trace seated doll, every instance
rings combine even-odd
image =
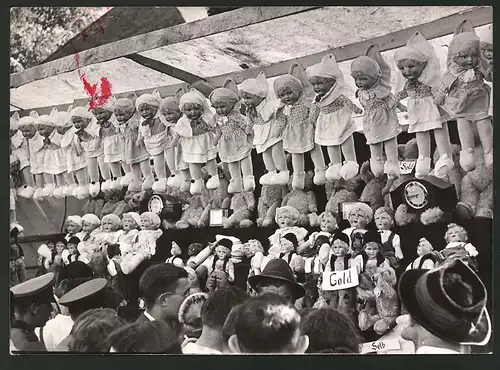
[[[445,240],[447,243],[446,247],[440,251],[441,256],[444,262],[451,259],[460,259],[472,268],[477,270],[477,264],[476,257],[479,253],[471,243],[468,243],[468,235],[466,230],[461,226],[451,222],[448,226],[445,236]]]
[[[373,217],[373,211],[369,205],[365,203],[361,202],[357,202],[349,206],[347,216],[347,220],[349,221],[350,227],[342,231],[348,235],[350,241],[349,243],[352,249],[352,242],[351,237],[354,230],[366,230],[366,226],[372,221]]]
[[[212,261],[211,271],[206,282],[206,288],[210,293],[221,287],[227,286],[234,281],[234,266],[231,260],[230,261],[231,255],[232,241],[223,237],[219,242],[215,249],[215,255]]]
[[[78,261],[79,253],[77,247],[78,245],[81,241],[78,237],[74,236],[68,240],[67,245],[67,249],[65,249],[62,253],[62,257],[64,265],[67,265],[73,262]]]
[[[249,277],[255,275],[261,275],[261,268],[264,257],[264,249],[260,241],[256,239],[249,239],[243,246],[243,252],[246,257],[251,259],[250,261],[251,267],[249,273]]]
[[[370,231],[365,233],[363,243],[363,249],[353,260],[352,266],[357,266],[358,274],[365,272],[367,266],[374,266],[385,270],[390,268],[390,262],[386,259],[382,253],[382,246],[380,237],[379,233]]]
[[[438,265],[440,258],[438,252],[434,252],[432,244],[425,238],[421,238],[417,247],[417,253],[418,257],[410,264],[407,266],[406,270],[415,269],[432,269]]]
[[[76,215],[72,215],[67,217],[66,226],[66,231],[67,233],[65,237],[68,242],[71,237],[77,237],[82,240],[83,236],[82,227],[82,223],[83,221],[81,217]]]
[[[182,253],[182,251],[179,245],[174,241],[173,242],[172,240],[170,254],[171,252],[171,257],[167,258],[168,259],[164,262],[166,263],[173,264],[179,267],[184,268],[184,263],[181,257]]]
[[[375,212],[374,217],[376,226],[380,234],[382,245],[382,253],[389,261],[391,265],[395,270],[399,268],[399,261],[404,258],[401,248],[399,235],[396,234],[389,229],[394,225],[393,210],[387,207],[380,207]]]
[[[92,214],[87,214],[82,217],[82,229],[83,235],[80,242],[78,246],[79,257],[79,261],[81,261],[88,264],[90,261],[90,257],[93,252],[98,248],[94,241],[96,236],[100,233],[99,227],[101,223],[100,219],[96,215]]]
[[[101,249],[105,249],[106,246],[110,244],[114,244],[118,243],[118,239],[122,233],[121,226],[121,220],[117,215],[113,214],[109,214],[102,217],[101,224],[101,231],[97,236],[96,234],[95,242],[99,247]]]
[[[304,239],[308,232],[305,228],[295,226],[300,216],[298,210],[293,207],[289,206],[284,206],[276,209],[275,220],[279,227],[274,234],[269,237],[270,244],[269,255],[278,255],[281,248],[280,240],[283,236],[288,233],[293,233],[297,240],[298,245],[301,245],[304,241]]]
[[[313,232],[310,236],[307,241],[299,245],[297,252],[302,255],[308,249],[315,245],[315,239],[320,235],[325,235],[331,237],[336,230],[338,229],[338,225],[334,215],[330,212],[323,212],[318,216],[320,227],[321,232]]]
[[[289,232],[282,236],[280,240],[280,253],[274,258],[280,258],[286,261],[290,267],[294,275],[298,282],[305,282],[305,265],[303,257],[296,254],[296,250],[298,246],[297,236],[293,232]],[[261,268],[264,269],[265,265]]]
[[[305,270],[306,278],[311,277],[319,278],[324,271],[324,262],[325,257],[323,256],[320,257],[320,253],[321,248],[328,248],[328,254],[327,259],[329,257],[331,236],[323,232],[319,232],[316,236],[314,240],[314,245],[307,252],[302,255],[305,261]]]

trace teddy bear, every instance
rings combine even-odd
[[[175,203],[181,204],[183,213],[189,206],[189,202],[191,198],[191,193],[187,190],[185,191],[176,187],[175,189],[171,189],[168,195]],[[162,229],[171,229],[176,228],[176,224],[180,219],[176,220],[166,219],[162,219]],[[181,217],[182,219],[182,214]]]
[[[100,215],[97,215],[101,218],[108,214],[115,213],[115,211],[121,204],[125,204],[124,198],[125,194],[125,189],[111,189],[106,192],[104,196],[105,202],[101,211]]]
[[[325,207],[325,212],[331,212],[337,219],[341,219],[341,215],[339,215],[339,206],[346,202],[354,202],[358,201],[359,197],[357,192],[362,184],[361,177],[358,175],[352,179],[348,180],[340,179],[333,183],[328,181],[325,185],[325,189],[327,198],[327,203]]]
[[[207,206],[204,210],[202,214],[198,223],[198,227],[205,227],[209,225],[209,220],[210,210],[221,209],[229,209],[231,201],[231,194],[228,192],[229,180],[230,175],[227,167],[220,163],[217,167],[219,178],[220,186],[216,189],[208,191],[210,197]]]
[[[294,189],[292,187],[292,177],[290,177],[288,185],[289,192],[283,199],[281,206],[291,206],[298,210],[300,215],[297,225],[305,227],[314,227],[318,225],[318,216],[317,214],[318,210],[316,198],[315,194],[312,190],[314,171],[307,171],[305,177],[305,183],[304,190]]]
[[[231,215],[223,220],[223,228],[229,228],[233,227],[246,228],[253,226],[253,221],[251,220],[253,211],[255,210],[255,197],[253,192],[246,192],[244,191],[239,193],[233,194],[231,198],[231,203],[229,209],[233,211]]]
[[[86,201],[82,209],[82,213],[85,214],[91,214],[100,215],[102,211],[104,204],[104,199],[99,198],[95,198],[89,197]]]
[[[378,208],[384,206],[385,201],[381,190],[385,187],[385,179],[377,177],[371,172],[369,160],[362,164],[360,171],[360,177],[366,184],[359,198],[359,201],[369,204],[374,211]]]
[[[263,185],[261,189],[261,194],[258,201],[258,213],[257,226],[262,227],[269,227],[275,223],[275,217],[276,209],[281,206],[282,201],[285,197],[288,192],[288,187],[281,185]]]
[[[183,204],[183,210],[181,218],[175,224],[176,229],[185,229],[191,227],[198,228],[202,228],[208,226],[201,218],[205,210],[209,205],[210,198],[209,191],[205,186],[200,194],[190,195],[187,199],[187,204]]]

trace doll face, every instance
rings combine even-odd
[[[89,233],[96,229],[98,226],[86,221],[83,221],[82,224],[82,231],[86,233]]]
[[[386,212],[382,212],[382,213],[375,215],[375,222],[377,229],[382,230],[389,230],[392,226],[392,219],[390,215]]]
[[[127,110],[114,109],[114,114],[116,118],[119,123],[125,123],[133,116],[135,112],[133,109]]]
[[[246,106],[255,108],[256,107],[260,105],[264,99],[265,98],[243,91],[241,91],[241,96]]]
[[[294,250],[294,246],[292,242],[287,239],[283,238],[281,238],[280,243],[280,253],[288,253],[293,251]]]
[[[360,209],[354,209],[349,212],[348,219],[350,226],[359,229],[363,229],[366,227],[367,221],[367,215]]]
[[[216,255],[217,255],[218,259],[224,259],[230,256],[230,252],[231,253],[229,249],[223,246],[218,246],[215,251]]]
[[[149,119],[154,118],[158,110],[158,107],[152,106],[148,104],[141,104],[138,108],[140,114],[142,118],[147,119]]]
[[[77,245],[75,244],[69,243],[67,247],[68,251],[71,255],[73,255],[77,254]]]
[[[151,230],[155,229],[154,223],[153,222],[149,217],[141,215],[141,229],[146,230]]]
[[[337,223],[335,217],[330,213],[326,213],[321,219],[320,224],[320,228],[322,231],[332,233],[337,227]]]
[[[58,242],[57,242],[55,246],[57,254],[61,254],[64,249],[66,249],[66,245],[62,242],[60,241]]]
[[[293,104],[299,100],[301,93],[299,90],[295,90],[295,91],[289,87],[283,87],[277,91],[277,96],[284,104],[289,105]]]
[[[117,230],[117,226],[112,220],[108,219],[104,219],[102,222],[102,230],[105,232],[112,232]]]
[[[225,102],[217,101],[212,104],[213,108],[215,109],[217,114],[221,116],[228,116],[233,110],[235,104],[231,102]]]
[[[101,107],[96,107],[92,112],[94,116],[95,116],[99,124],[101,124],[107,121],[111,118],[112,114],[113,113]]]
[[[203,116],[203,112],[204,114],[203,108],[199,104],[191,103],[185,103],[183,107],[183,111],[187,118],[191,120],[196,120]]]
[[[48,248],[52,251],[56,250],[55,249],[55,245],[54,242],[50,241],[49,240],[46,244]]]
[[[490,61],[493,59],[493,45],[489,44],[488,44],[481,47],[481,50],[483,57]]]
[[[56,130],[60,135],[63,135],[72,127],[68,126],[66,127],[62,126],[58,126],[57,125]]]
[[[378,246],[374,244],[370,244],[365,247],[365,251],[369,259],[375,259],[377,255],[379,252],[379,248]]]
[[[311,77],[309,80],[315,92],[316,93],[320,95],[324,95],[330,91],[335,84],[336,80],[332,78],[316,77]]]
[[[53,126],[45,125],[41,124],[37,126],[37,129],[40,135],[44,137],[47,137],[51,135],[54,130],[55,127]]]
[[[170,252],[172,256],[177,256],[182,254],[182,251],[179,245],[174,241],[172,243],[171,250]]]
[[[254,256],[257,252],[258,251],[262,251],[262,247],[259,241],[255,239],[252,239],[247,241],[247,242],[243,244],[243,251],[244,255],[250,258]]]
[[[168,123],[176,123],[182,115],[182,112],[178,109],[162,109],[161,112],[164,116]]]
[[[427,254],[431,252],[432,250],[431,246],[430,246],[429,242],[425,241],[420,241],[417,247],[417,254],[418,256],[422,256]]]
[[[21,131],[23,136],[27,139],[30,139],[34,137],[37,131],[34,125],[25,125],[20,128]]]
[[[295,221],[293,217],[289,214],[286,212],[282,212],[278,215],[277,219],[277,223],[280,228],[286,227],[290,227],[295,225]]]
[[[471,69],[476,68],[479,62],[479,57],[480,53],[479,48],[469,48],[467,49],[462,51],[457,54],[453,59],[458,65],[464,69]]]
[[[427,63],[413,60],[409,59],[403,59],[398,62],[397,66],[400,71],[405,78],[409,80],[417,80],[421,75]]]
[[[459,227],[453,227],[455,228],[450,228],[447,233],[447,241],[448,243],[453,242],[461,242],[465,241],[464,235],[462,231]]]
[[[84,129],[88,126],[91,120],[90,119],[76,116],[71,119],[74,126],[77,130]]]
[[[347,254],[348,246],[346,243],[341,240],[335,240],[333,243],[332,248],[332,252],[334,256],[339,257],[343,257]]]
[[[365,89],[365,90],[369,89],[374,86],[377,81],[377,79],[367,75],[361,72],[356,72],[352,75],[355,80],[355,82],[356,86],[360,89]]]
[[[71,221],[69,221],[67,225],[67,233],[71,235],[73,235],[80,231],[81,230],[81,226]]]

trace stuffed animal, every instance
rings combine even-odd
[[[101,214],[103,206],[104,206],[104,199],[98,198],[88,198],[84,205],[82,209],[82,213],[87,214],[94,214],[96,215]]]
[[[223,228],[229,228],[234,227],[245,228],[253,226],[252,215],[255,209],[255,198],[253,192],[248,192],[244,191],[239,193],[234,194],[231,198],[231,203],[229,209],[233,211],[231,215],[223,220]]]
[[[112,213],[116,215],[115,211],[116,211],[120,204],[125,204],[124,199],[124,191],[120,186],[120,189],[111,189],[105,193],[104,197],[105,202],[102,208],[100,215],[101,218],[106,215]],[[116,216],[120,217],[123,212]]]
[[[182,206],[182,210],[185,211],[189,206],[189,202],[192,196],[189,189],[182,188],[172,188],[169,195],[173,201]],[[175,220],[167,219],[162,219],[162,228],[167,229],[176,228],[176,224],[180,219]],[[185,176],[181,172],[181,177]],[[207,200],[208,202],[208,197]]]
[[[221,209],[229,209],[231,200],[231,195],[228,191],[229,183],[229,171],[224,168],[220,163],[217,167],[219,179],[220,184],[218,188],[213,190],[208,190],[209,196],[208,205],[204,210],[202,214],[198,223],[198,227],[207,227],[209,224],[209,220],[210,210]]]
[[[325,186],[326,193],[327,197],[327,203],[325,207],[325,212],[331,212],[338,220],[341,216],[339,213],[339,206],[346,202],[356,202],[359,198],[356,192],[358,188],[362,181],[360,177],[357,176],[352,179],[348,180],[340,179],[334,183],[328,182]]]
[[[261,193],[260,197],[258,201],[258,213],[257,226],[262,227],[269,227],[274,223],[276,210],[281,204],[288,191],[287,186],[277,185],[263,185],[261,189]]]
[[[386,182],[384,179],[377,177],[372,173],[370,169],[370,164],[368,160],[362,164],[360,171],[360,175],[361,179],[365,182],[365,186],[362,193],[359,198],[359,201],[366,203],[370,205],[373,211],[380,207],[384,205],[384,200],[382,192]]]
[[[292,180],[294,177],[291,178],[288,185],[290,192],[283,199],[281,206],[291,206],[298,210],[300,215],[297,224],[298,226],[309,227],[314,227],[318,225],[318,217],[317,213],[318,211],[315,193],[312,190],[314,171],[306,171],[305,176],[303,190],[293,188],[292,184]]]
[[[463,177],[464,172],[461,168],[459,164],[459,160],[460,146],[453,143],[451,152],[452,154],[452,159],[455,165],[449,170],[447,174],[441,177],[441,179],[451,184],[455,185],[456,195],[457,193],[457,199],[460,199],[461,193],[461,181]],[[433,158],[435,164],[439,159],[439,150],[435,150]],[[430,174],[437,177],[434,169]],[[483,159],[477,158],[478,162]]]
[[[183,212],[180,220],[176,222],[175,226],[179,229],[184,229],[189,227],[200,228],[206,227],[207,225],[201,218],[203,214],[205,209],[209,206],[209,192],[207,188],[201,187],[201,193],[190,196],[187,201],[187,207],[183,208]]]

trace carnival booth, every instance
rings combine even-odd
[[[246,265],[246,274],[258,274],[271,258],[285,258],[307,294],[298,304],[304,307],[330,305],[351,316],[367,341],[383,340],[398,328],[398,319],[405,311],[397,299],[397,278],[407,268],[431,268],[450,258],[461,258],[476,270],[491,293],[492,227],[493,210],[491,81],[492,77],[492,8],[478,6],[446,7],[407,7],[405,16],[399,7],[283,7],[243,8],[89,48],[80,42],[77,53],[59,52],[56,59],[10,76],[11,102],[21,109],[11,113],[11,170],[15,207],[11,207],[11,221],[24,225],[24,247],[32,250],[30,264],[35,266],[38,246],[56,234],[80,239],[73,257],[92,264],[99,253],[109,275],[135,275],[149,264],[169,260],[184,265],[207,251],[205,247],[224,235],[233,238],[233,248],[213,258],[213,271],[219,258]],[[404,352],[407,344],[390,338],[374,352]],[[472,68],[461,61],[479,44],[481,52]],[[91,82],[90,90],[81,83]]]

